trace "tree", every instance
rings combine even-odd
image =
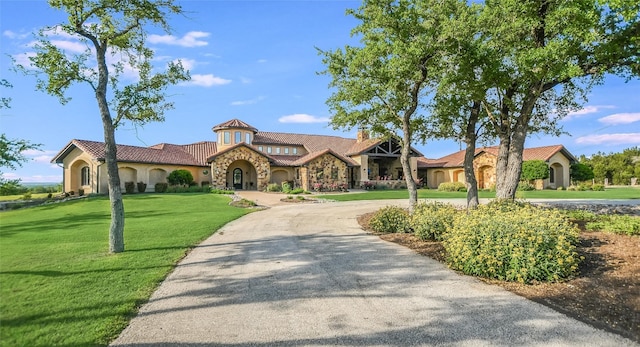
[[[330,86],[336,89],[326,102],[334,114],[330,122],[336,128],[349,128],[358,127],[369,128],[372,132],[387,138],[392,137],[398,139],[402,147],[400,159],[409,193],[410,209],[417,203],[417,186],[413,177],[409,159],[411,145],[416,139],[426,139],[425,97],[432,91],[440,71],[442,43],[438,38],[450,6],[454,1],[423,0],[419,1],[399,0],[367,0],[359,9],[346,11],[361,22],[352,30],[352,34],[361,36],[359,47],[350,46],[332,51],[320,51],[327,69],[323,73],[332,76]]]
[[[126,120],[140,125],[152,121],[162,121],[165,111],[172,108],[173,104],[165,99],[164,90],[168,86],[190,78],[180,63],[170,63],[164,73],[152,74],[153,51],[145,46],[147,25],[158,26],[169,33],[170,29],[167,19],[170,14],[182,14],[182,8],[170,0],[145,0],[125,1],[103,0],[48,0],[52,8],[65,11],[69,20],[56,26],[42,29],[38,34],[39,39],[34,48],[37,54],[30,58],[32,67],[17,66],[21,70],[29,75],[34,67],[38,78],[36,88],[57,97],[63,105],[71,99],[66,93],[71,84],[86,82],[94,92],[103,126],[111,212],[111,222],[109,232],[109,251],[115,253],[124,251],[124,209],[116,156],[115,128]],[[87,47],[83,53],[71,54],[58,47],[50,36],[50,32],[61,32],[74,37]],[[122,86],[122,73],[127,66],[138,73],[138,81]],[[110,67],[107,61],[108,56],[116,60]]]
[[[556,134],[560,131],[557,122],[569,111],[578,107],[578,99],[585,99],[589,89],[593,84],[600,83],[606,73],[614,73],[625,77],[637,76],[640,71],[640,56],[638,50],[640,31],[640,3],[631,1],[595,1],[591,0],[559,1],[542,0],[536,1],[506,0],[485,1],[482,18],[485,39],[500,55],[500,67],[496,78],[489,87],[485,100],[491,114],[490,118],[494,134],[500,140],[497,164],[496,197],[514,199],[522,167],[522,155],[526,138],[530,133],[543,132]]]
[[[522,162],[522,170],[521,179],[523,180],[530,181],[549,178],[549,166],[542,160],[530,160]]]
[[[570,176],[573,181],[585,181],[593,179],[595,176],[592,168],[588,165],[579,162],[571,165],[571,172]]]
[[[630,183],[632,177],[640,177],[640,147],[634,147],[623,150],[621,153],[613,153],[607,154],[599,152],[591,156],[591,158],[581,157],[580,161],[593,169],[593,177],[599,182],[604,182],[607,178],[610,183],[623,185]]]
[[[2,133],[0,136],[0,168],[8,168],[14,170],[29,160],[24,154],[24,151],[31,150],[36,150],[40,148],[42,144],[34,144],[29,141],[20,139],[11,139],[7,138],[6,134]],[[9,180],[4,178],[0,170],[0,195],[9,195],[20,189],[20,179]],[[0,100],[0,109],[10,108],[11,98],[3,97]],[[0,79],[0,86],[9,88],[13,86],[6,79]]]
[[[178,170],[175,170],[170,173],[167,178],[167,180],[170,184],[175,185],[188,185],[192,183],[193,181],[193,175],[187,170],[182,169]]]

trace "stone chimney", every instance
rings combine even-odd
[[[362,128],[360,128],[357,133],[357,143],[360,143],[365,141],[369,139],[369,133],[366,129]]]

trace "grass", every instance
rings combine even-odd
[[[113,255],[108,253],[109,202],[106,196],[7,212],[0,214],[0,334],[0,346],[105,345],[117,336],[140,306],[190,248],[202,241],[226,223],[247,213],[248,211],[229,206],[229,197],[214,194],[143,194],[124,197],[126,215],[125,236],[125,252]]]
[[[12,195],[0,196],[0,201],[10,201],[19,200],[23,199],[24,195],[25,194],[15,194],[17,195]],[[31,199],[42,199],[47,198],[47,197],[49,193],[32,193],[31,195]],[[61,193],[57,192],[59,193],[52,193],[54,196]]]
[[[515,193],[518,198],[531,199],[640,199],[640,187],[635,188],[631,187],[622,187],[620,188],[608,188],[604,191],[558,191],[554,190],[524,191]],[[404,190],[373,190],[360,193],[324,195],[321,197],[338,201],[370,200],[391,199],[408,199],[408,193],[406,189]],[[457,198],[462,199],[466,198],[466,192],[444,192],[433,189],[418,189],[418,199],[450,199]],[[479,191],[479,198],[495,198],[495,192]]]

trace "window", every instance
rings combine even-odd
[[[272,148],[273,147],[269,146],[267,148],[267,153],[270,153],[268,154],[272,153]]]
[[[297,154],[297,148],[294,147],[292,150],[294,155]]]
[[[284,149],[284,154],[289,154],[289,149],[290,148],[286,147]]]
[[[324,168],[317,168],[316,171],[316,179],[318,180],[322,180],[324,177]]]
[[[280,147],[276,147],[276,154],[280,154],[281,150],[281,148]]]
[[[549,169],[549,181],[550,183],[554,183],[555,179],[555,172],[553,171],[555,171],[551,166]]]
[[[300,179],[300,170],[301,169],[297,168],[295,170],[295,177],[296,179]]]
[[[216,134],[218,135],[218,143],[221,144],[222,144],[223,138],[223,134],[221,133]]]
[[[333,168],[332,166],[331,173],[331,178],[334,180],[338,179],[338,168],[334,166]]]
[[[237,144],[241,142],[242,142],[242,133],[240,131],[236,131],[234,134],[234,143]]]
[[[224,134],[224,144],[230,144],[230,133],[229,131],[225,131]]]
[[[90,185],[90,168],[87,166],[86,166],[81,169],[81,184],[82,186],[86,186]]]
[[[258,146],[258,150],[261,151],[263,151],[263,146]]]
[[[251,134],[249,133],[245,133],[245,143],[250,144],[251,144]]]

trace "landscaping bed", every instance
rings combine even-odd
[[[514,293],[552,308],[569,316],[601,329],[611,331],[640,343],[640,268],[640,237],[600,232],[587,232],[583,223],[578,224],[581,230],[578,253],[585,258],[580,264],[578,277],[563,282],[525,284],[479,278],[488,283],[500,286]],[[445,251],[440,241],[423,241],[409,233],[394,233],[392,234],[379,234],[381,239],[399,244],[444,263]],[[359,216],[358,221],[364,229],[370,231],[369,220],[374,213]]]

